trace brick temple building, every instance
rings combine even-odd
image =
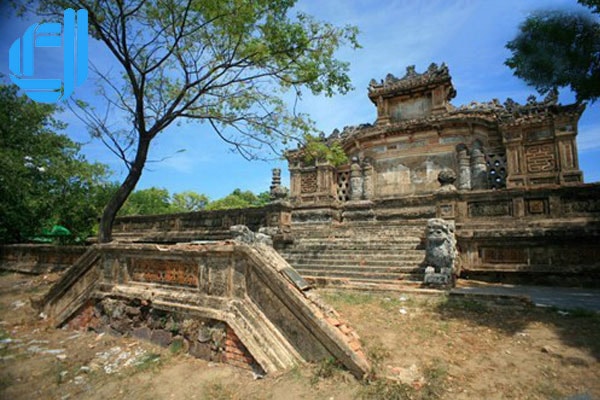
[[[289,153],[289,165],[291,176],[291,201],[298,204],[328,201],[369,200],[435,192],[440,189],[439,174],[443,171],[451,171],[449,179],[456,175],[455,187],[460,190],[479,190],[513,188],[532,188],[550,185],[568,186],[583,183],[583,177],[578,165],[576,139],[578,120],[584,110],[585,105],[558,105],[556,93],[551,93],[539,103],[533,96],[522,106],[508,98],[502,105],[496,98],[488,103],[474,103],[456,108],[449,101],[456,95],[447,66],[432,64],[424,73],[416,73],[414,66],[409,67],[401,79],[390,74],[382,81],[371,80],[367,97],[377,109],[376,122],[334,131],[326,140],[341,145],[351,162],[336,168],[326,164],[304,163],[302,149]]]

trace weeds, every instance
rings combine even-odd
[[[318,364],[316,369],[311,379],[311,384],[315,385],[317,383],[322,379],[328,379],[333,377],[341,369],[341,365],[334,357],[330,357],[323,360]]]
[[[408,385],[398,382],[381,379],[378,379],[363,387],[359,394],[359,398],[363,400],[383,400],[381,399],[390,400],[400,400],[415,399],[415,389]]]
[[[419,398],[424,399],[436,399],[440,398],[445,390],[445,385],[448,372],[446,364],[439,359],[435,359],[432,366],[427,367],[424,372],[425,384],[419,392]]]

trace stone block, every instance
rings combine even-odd
[[[195,357],[206,360],[212,360],[212,354],[211,345],[207,343],[193,342],[190,343],[189,354]]]
[[[148,341],[150,341],[152,333],[151,329],[145,326],[144,327],[134,328],[132,331],[132,335],[137,338]]]
[[[159,329],[152,332],[150,340],[154,343],[164,347],[166,347],[171,343],[172,339],[172,335],[170,332],[160,329]]]

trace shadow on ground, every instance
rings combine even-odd
[[[435,311],[442,320],[460,320],[477,324],[513,336],[525,330],[534,323],[541,323],[552,327],[565,345],[588,351],[596,360],[600,360],[600,314],[590,311],[580,309],[568,311],[563,311],[552,307],[540,308],[519,299],[460,297],[450,296],[435,307]]]

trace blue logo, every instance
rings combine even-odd
[[[67,99],[72,93],[75,86],[79,86],[87,79],[88,71],[88,10],[79,10],[75,13],[74,9],[66,9],[64,13],[64,24],[56,23],[50,23],[34,24],[28,28],[22,38],[18,38],[11,46],[9,52],[9,61],[10,77],[13,83],[17,85],[34,101],[45,103],[51,103]],[[61,47],[61,36],[62,24],[64,28],[62,36],[62,41],[64,64],[64,80],[58,79],[39,79],[33,78],[34,72],[34,47]]]

